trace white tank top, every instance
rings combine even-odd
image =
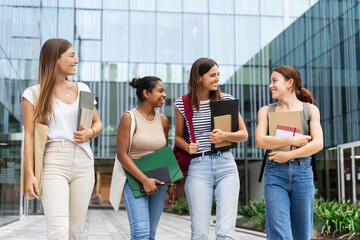
[[[73,132],[77,130],[77,121],[79,102],[79,94],[75,102],[71,104],[67,104],[54,97],[54,115],[48,123],[49,130],[47,142],[60,141],[71,141],[75,143],[74,138]],[[90,157],[93,160],[93,154],[91,150],[89,142],[77,144],[84,149]],[[33,95],[31,89],[26,89],[23,94],[24,99],[25,97],[33,106]],[[78,88],[79,92],[83,91],[91,92],[88,86],[84,83],[78,82]],[[32,87],[35,91],[39,99],[40,92],[40,85],[39,84]],[[94,105],[97,103],[94,99]]]

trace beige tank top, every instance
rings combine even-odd
[[[136,123],[136,131],[133,137],[131,146],[130,155],[131,159],[137,159],[144,156],[166,147],[166,140],[163,126],[161,120],[159,112],[155,110],[155,115],[154,120],[150,121],[146,120],[135,108],[131,110],[134,114],[135,119]]]

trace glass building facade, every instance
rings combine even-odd
[[[261,99],[263,104],[270,99],[257,96],[255,88],[263,89],[258,84],[266,78],[249,77],[255,70],[246,69],[249,64],[249,59],[313,5],[317,0],[263,0],[247,1],[225,0],[96,0],[0,0],[0,166],[0,224],[11,221],[7,216],[20,214],[20,195],[21,138],[22,129],[21,96],[26,87],[37,84],[39,55],[42,44],[49,38],[63,38],[72,42],[80,62],[77,67],[77,74],[72,80],[86,82],[98,100],[97,109],[104,125],[103,133],[91,143],[97,165],[102,166],[112,164],[116,149],[116,136],[117,126],[123,112],[135,106],[137,101],[135,93],[128,83],[132,78],[150,75],[158,76],[164,81],[167,95],[165,105],[160,111],[168,117],[170,122],[169,144],[173,144],[174,128],[173,102],[178,97],[187,92],[187,83],[191,65],[198,57],[209,57],[215,59],[220,67],[222,89],[240,99],[240,110],[250,130],[256,118],[257,104],[252,102],[252,98]],[[237,158],[242,177],[247,173],[247,166],[243,158],[258,159],[261,155],[251,138],[247,144],[239,144],[234,153]],[[36,212],[41,211],[37,203],[32,203],[30,210]],[[243,192],[248,183],[241,178]],[[10,198],[9,192],[17,194]],[[250,197],[243,194],[242,200]]]
[[[360,200],[360,141],[360,76],[360,26],[359,22],[360,6],[358,1],[350,1],[324,0],[317,3],[309,10],[241,67],[236,72],[225,85],[229,92],[237,96],[243,96],[244,117],[250,121],[248,127],[249,135],[247,157],[251,159],[260,159],[264,150],[256,148],[255,139],[256,122],[251,120],[256,119],[258,109],[272,102],[270,90],[268,89],[271,69],[277,66],[286,65],[291,65],[297,68],[301,73],[304,87],[311,91],[315,99],[321,115],[321,123],[324,134],[324,150],[317,155],[317,161],[319,180],[316,184],[319,196],[329,199],[338,199],[342,198]],[[255,167],[249,167],[250,171],[259,167],[259,163],[255,161],[249,163]],[[352,152],[350,146],[343,150],[343,144],[353,143]],[[260,189],[258,184],[250,181],[250,185],[253,184],[255,189]]]

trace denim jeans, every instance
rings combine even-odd
[[[314,194],[315,192],[313,180],[313,174],[309,156],[284,163],[277,163],[267,159],[264,176],[264,190],[266,209],[266,219],[267,239],[276,240],[284,239],[307,240],[311,238],[313,222]]]
[[[208,239],[211,212],[213,196],[215,196],[216,204],[216,239],[234,239],[240,183],[237,166],[234,160],[232,153],[228,151],[208,156],[193,158],[190,163],[187,177],[185,185],[185,189],[190,210],[191,220],[191,240],[200,240]]]
[[[164,206],[167,187],[161,187],[156,194],[148,195],[135,199],[128,183],[126,181],[123,192],[123,197],[126,208],[127,213],[130,226],[132,240],[154,240],[155,238],[156,231]]]

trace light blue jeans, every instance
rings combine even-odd
[[[131,240],[155,240],[156,230],[163,210],[167,188],[166,186],[160,188],[156,194],[148,195],[135,199],[129,185],[127,181],[126,181],[123,192],[123,197],[127,212],[131,233]]]
[[[280,240],[284,239],[288,240],[308,240],[311,238],[313,222],[314,194],[315,192],[313,180],[313,174],[309,156],[285,163],[277,163],[267,159],[264,176],[264,190],[266,209],[266,219],[267,239],[272,240]]]
[[[216,204],[216,239],[234,239],[235,227],[236,222],[238,201],[240,185],[240,181],[237,167],[231,151],[224,152],[208,156],[193,158],[190,163],[187,177],[185,185],[185,189],[190,210],[191,220],[191,240],[208,239],[211,212],[213,196],[215,196]]]

